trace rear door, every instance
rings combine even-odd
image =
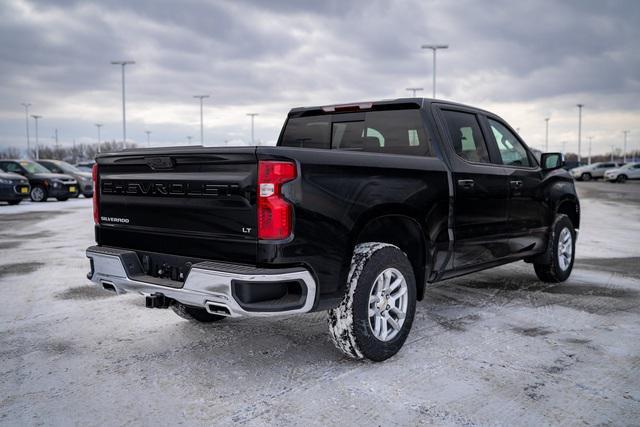
[[[99,157],[99,207],[100,223],[97,231],[99,244],[138,250],[237,262],[250,264],[255,263],[257,242],[255,194],[257,167],[255,148],[241,147],[220,149],[196,148],[184,150],[166,149],[156,152],[142,151]]]
[[[543,174],[536,160],[516,134],[506,123],[496,116],[483,117],[490,136],[490,144],[495,146],[500,157],[500,161],[507,173],[509,191],[508,214],[510,241],[510,253],[515,254],[540,249],[545,243],[546,233],[551,217],[548,213],[550,208],[544,196],[542,185]]]
[[[495,163],[495,153],[490,152],[480,121],[480,117],[474,110],[458,107],[440,106],[438,115],[440,119],[441,132],[446,138],[452,172],[454,199],[454,268],[458,269],[476,266],[494,261],[508,255],[508,234],[507,205],[509,193],[505,169]]]

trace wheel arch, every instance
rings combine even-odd
[[[573,226],[576,230],[580,228],[580,206],[577,198],[573,197],[568,197],[559,201],[555,210],[556,214],[564,214],[568,216],[571,221]]]
[[[416,282],[417,299],[422,301],[424,294],[428,250],[429,242],[415,212],[409,211],[400,207],[392,207],[388,206],[384,209],[375,209],[362,216],[352,231],[350,250],[351,254],[357,244],[367,242],[378,242],[387,243],[397,246],[405,253],[413,268]],[[351,256],[345,257],[350,264]]]

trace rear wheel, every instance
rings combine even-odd
[[[619,183],[625,183],[627,180],[628,179],[626,175],[622,174],[618,176],[616,180]]]
[[[572,223],[566,215],[558,215],[552,227],[551,235],[548,244],[545,262],[541,263],[534,263],[534,267],[536,274],[541,281],[551,283],[556,283],[566,281],[571,273],[575,257],[575,240],[576,234]]]
[[[371,242],[357,245],[355,249],[348,278],[346,294],[339,307],[329,310],[328,319],[330,336],[336,347],[349,357],[356,359],[369,359],[373,361],[383,361],[396,354],[403,345],[410,331],[415,313],[416,303],[416,290],[414,274],[411,264],[403,252],[395,246],[384,243]]]
[[[47,190],[44,187],[40,186],[35,186],[31,188],[30,197],[33,202],[43,202],[47,200],[48,196]]]
[[[590,181],[592,179],[592,175],[589,173],[582,173],[581,177],[580,177],[582,181]]]
[[[210,323],[222,320],[226,317],[209,313],[203,308],[188,306],[177,302],[171,305],[172,310],[179,316],[183,318],[193,322],[204,323]]]

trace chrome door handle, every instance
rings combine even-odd
[[[523,185],[523,181],[517,180],[515,181],[510,181],[511,188],[516,189],[520,189]]]
[[[475,184],[474,180],[470,179],[462,179],[457,181],[459,187],[460,187],[464,189],[472,189],[475,185]]]

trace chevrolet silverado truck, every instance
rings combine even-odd
[[[382,361],[397,353],[409,334],[418,301],[423,300],[427,286],[446,279],[521,260],[532,263],[539,280],[546,282],[566,281],[572,270],[581,212],[572,177],[562,168],[564,161],[560,153],[543,153],[539,163],[515,131],[497,115],[472,107],[437,100],[414,98],[374,102],[291,109],[275,147],[180,147],[132,150],[98,155],[93,171],[95,236],[97,245],[86,249],[91,268],[88,279],[115,293],[135,292],[145,296],[147,308],[172,308],[178,315],[196,322],[215,322],[229,317],[276,316],[327,310],[330,336],[337,348],[352,358]]]

